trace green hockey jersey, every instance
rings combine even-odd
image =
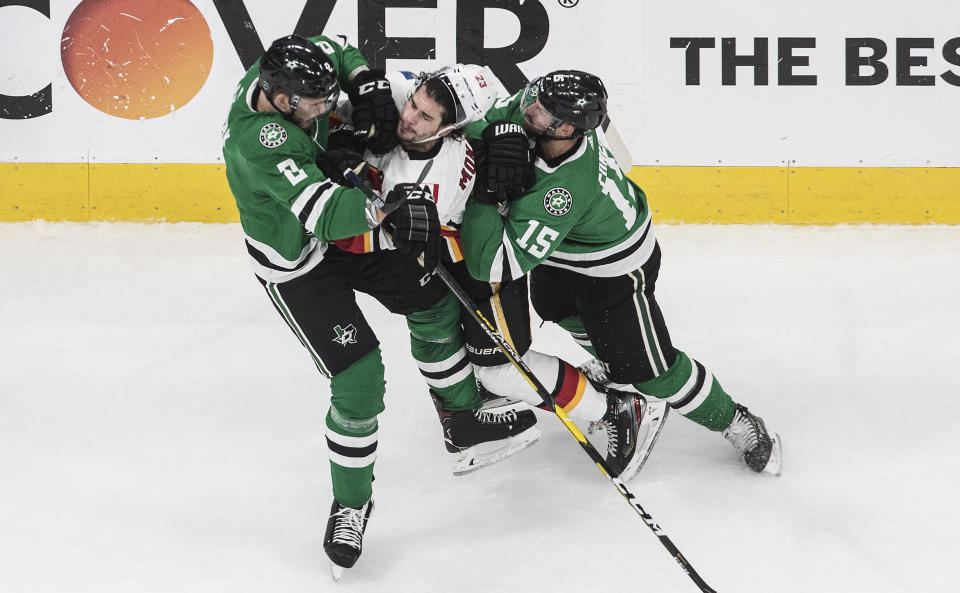
[[[318,117],[307,132],[275,112],[258,112],[255,107],[258,94],[259,61],[250,68],[237,86],[223,133],[223,152],[228,182],[237,204],[249,254],[255,273],[267,282],[281,282],[301,276],[317,265],[321,259],[329,241],[366,232],[370,229],[365,196],[358,190],[343,187],[327,180],[316,164],[317,155],[326,145],[328,130],[328,115]],[[310,38],[329,55],[336,69],[341,87],[345,86],[349,76],[367,64],[356,48],[324,36]]]
[[[465,257],[471,276],[496,283],[518,278],[540,264],[567,269],[590,276],[611,277],[628,273],[639,268],[653,252],[655,241],[649,209],[643,191],[622,173],[606,143],[602,130],[598,129],[586,134],[573,153],[555,167],[538,157],[535,164],[536,183],[526,194],[510,203],[508,215],[503,218],[494,205],[481,204],[472,199],[468,202],[461,233]],[[523,123],[519,94],[497,102],[483,120],[467,127],[468,136],[477,138],[488,123],[501,120]]]

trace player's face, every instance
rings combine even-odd
[[[524,128],[532,135],[558,136],[558,132],[564,131],[566,124],[562,124],[537,100],[524,109]]]
[[[440,128],[442,117],[442,107],[428,95],[424,88],[419,88],[404,105],[398,125],[397,134],[401,142],[414,143],[427,139],[436,134]]]
[[[327,98],[313,98],[301,97],[298,102],[296,109],[290,119],[299,127],[306,130],[312,125],[316,118],[329,112],[333,105]],[[277,105],[289,110],[289,99],[287,96],[286,105]],[[279,95],[285,97],[287,95]]]

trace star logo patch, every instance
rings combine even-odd
[[[270,122],[262,127],[259,134],[259,139],[262,145],[268,148],[275,148],[283,144],[287,138],[287,133],[283,126],[275,122]]]
[[[331,340],[338,343],[345,348],[348,344],[356,344],[357,342],[356,338],[357,330],[352,324],[349,324],[344,328],[338,325],[334,328],[335,335],[337,336]]]
[[[550,190],[545,194],[544,201],[544,208],[552,215],[557,216],[561,216],[569,212],[572,206],[572,196],[568,190],[558,187]]]

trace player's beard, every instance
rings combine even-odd
[[[429,139],[436,134],[438,130],[433,130],[428,133],[417,134],[412,127],[409,132],[405,132],[402,125],[399,125],[397,130],[399,139],[404,146],[418,145],[429,141]]]
[[[293,123],[299,127],[304,130],[309,130],[313,124],[316,120],[318,116],[313,116],[306,119],[300,118],[296,112],[288,117],[293,121]]]

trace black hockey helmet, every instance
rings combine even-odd
[[[520,108],[525,109],[536,100],[553,115],[554,120],[548,130],[552,132],[564,122],[568,122],[575,126],[574,136],[578,136],[598,127],[606,117],[608,94],[600,78],[592,74],[576,70],[558,70],[533,80],[526,86]]]
[[[270,100],[277,90],[285,90],[291,94],[291,105],[295,111],[299,97],[320,98],[335,101],[340,92],[335,69],[332,61],[320,47],[306,38],[296,35],[291,35],[276,40],[262,56],[259,68],[260,87]]]

